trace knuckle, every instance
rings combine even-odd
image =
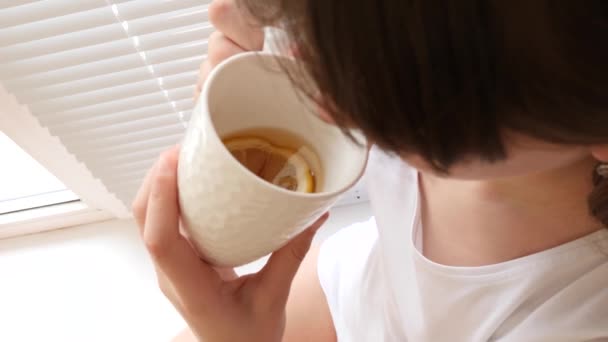
[[[308,251],[308,249],[300,246],[298,246],[290,249],[290,254],[294,259],[296,261],[300,263],[304,260]]]
[[[214,0],[210,5],[208,9],[208,13],[211,23],[215,26],[220,26],[223,21],[227,18],[235,5],[232,0]]]
[[[218,42],[219,40],[223,39],[224,35],[222,32],[216,30],[210,34],[208,39],[209,43],[210,48],[211,47],[215,46]]]
[[[150,236],[149,234],[144,234],[144,238],[143,238],[145,246],[149,253],[156,259],[161,259],[164,255],[167,249],[167,248],[164,243],[160,240]]]

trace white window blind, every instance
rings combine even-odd
[[[121,216],[126,212],[146,172],[161,152],[179,141],[183,134],[194,104],[192,98],[199,65],[207,53],[207,39],[213,29],[208,19],[208,6],[211,0],[2,0],[0,4],[0,90],[5,89],[23,109],[10,115],[30,116],[54,138],[44,141],[58,141],[73,158],[75,163],[64,163],[63,168],[85,168],[95,180],[84,180],[75,185],[90,184],[96,191],[88,191],[86,186],[74,187],[73,173],[59,171],[58,177],[88,203]],[[347,197],[344,203],[366,199],[359,187]],[[122,205],[109,204],[116,197]],[[13,130],[13,140],[21,133]],[[100,188],[109,193],[102,195]],[[39,153],[42,158],[50,156]]]
[[[49,0],[31,1],[5,0],[0,3],[0,79],[5,88],[45,127],[80,161],[114,194],[127,206],[131,202],[143,176],[161,151],[178,142],[182,135],[193,105],[192,96],[199,66],[206,53],[207,38],[212,31],[207,12],[208,0]]]

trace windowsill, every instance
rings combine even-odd
[[[105,221],[114,218],[112,215],[103,211],[90,208],[81,201],[67,203],[21,211],[0,215],[0,239],[4,239],[8,238],[75,226],[89,223]]]
[[[0,262],[2,273],[0,320],[2,325],[0,332],[0,341],[46,341],[79,342],[132,341],[167,342],[187,325],[159,290],[154,268],[140,238],[135,222],[131,220],[114,220],[98,224],[88,225],[36,236],[0,241]],[[319,233],[319,242],[333,232],[357,222],[368,220],[372,213],[367,203],[333,209],[329,220]],[[263,267],[263,262],[258,262],[239,269],[240,274],[254,272]]]
[[[31,196],[23,197],[6,201],[0,201],[0,215],[11,214],[17,212],[28,211],[36,209],[58,205],[70,202],[78,202],[78,197],[72,191],[66,190],[59,190],[46,193],[38,194]]]

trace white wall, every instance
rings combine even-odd
[[[144,342],[167,341],[183,328],[184,324],[179,316],[157,288],[154,273],[145,251],[140,243],[136,228],[132,221],[110,221],[102,223],[8,240],[0,241],[0,341],[7,342],[95,342]],[[365,204],[334,209],[330,220],[319,234],[321,239],[340,228],[353,222],[365,220],[371,216],[369,207]],[[257,263],[241,270],[245,272],[257,269],[261,263]]]

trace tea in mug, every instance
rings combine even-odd
[[[319,158],[310,145],[303,139],[294,134],[280,129],[270,128],[258,128],[241,131],[230,135],[221,140],[234,157],[251,172],[264,180],[287,190],[306,193],[313,193],[318,191],[318,182],[321,178]]]

